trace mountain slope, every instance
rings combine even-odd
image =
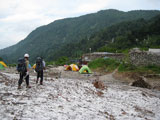
[[[146,48],[160,48],[160,29],[159,31],[160,25],[160,14],[155,17],[149,20],[140,19],[132,21],[124,22],[119,23],[106,28],[92,35],[91,36],[88,40],[88,38],[85,38],[80,41],[76,43],[68,44],[63,46],[58,52],[61,56],[68,56],[73,55],[70,57],[73,57],[80,56],[82,53],[89,52],[89,48],[92,48],[92,51],[98,51],[105,52],[103,51],[112,52],[121,51],[135,47]],[[65,50],[69,51],[66,54]]]
[[[160,12],[160,11],[149,11],[145,10],[145,11],[141,10],[137,11],[132,11],[126,12],[115,10],[109,9],[111,10],[106,10],[100,11],[96,13],[86,15],[74,18],[69,18],[55,21],[45,26],[42,26],[38,28],[29,34],[25,39],[21,41],[17,44],[7,48],[0,50],[0,56],[6,61],[10,63],[16,62],[16,60],[20,57],[22,57],[24,53],[29,53],[31,57],[30,58],[31,61],[34,61],[37,56],[42,56],[48,60],[52,60],[57,58],[60,56],[62,56],[57,53],[64,45],[71,43],[75,43],[85,38],[90,38],[90,36],[94,33],[98,32],[100,30],[123,21],[128,21],[135,20],[141,18],[145,19],[149,19],[159,14]],[[68,51],[65,50],[64,52],[66,55]]]

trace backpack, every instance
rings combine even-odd
[[[24,58],[19,58],[18,60],[17,71],[23,73],[25,73],[27,70],[25,60]]]
[[[43,68],[43,62],[41,58],[39,56],[36,61],[36,66],[35,71],[38,72],[43,71],[44,66]]]

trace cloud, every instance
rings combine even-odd
[[[154,10],[152,9],[156,10],[160,10],[160,0],[109,0],[109,4],[108,7],[110,8],[114,8],[125,11],[134,10],[138,10],[142,9],[147,10]]]
[[[0,37],[1,35],[0,42],[0,49],[14,44],[25,38],[31,31],[40,26],[43,25],[50,24],[48,23],[55,21],[53,20],[60,19],[70,17],[75,17],[89,13],[91,13],[104,9],[114,8],[115,9],[125,10],[125,11],[137,9],[159,9],[160,4],[160,0],[107,0],[0,0]]]
[[[88,13],[95,12],[99,10],[104,9],[108,6],[108,1],[110,0],[80,0],[82,1],[76,4],[79,4],[79,6],[77,5],[79,7],[76,7],[75,12],[78,13]]]

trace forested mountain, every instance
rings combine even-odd
[[[21,41],[17,44],[7,48],[0,50],[0,56],[6,61],[10,63],[16,62],[19,57],[23,57],[23,53],[30,53],[30,61],[34,61],[37,56],[41,56],[48,60],[54,60],[62,56],[66,55],[71,56],[75,56],[75,54],[80,54],[83,52],[87,51],[88,47],[90,47],[96,50],[111,41],[112,37],[117,41],[122,40],[125,30],[125,35],[132,34],[132,30],[129,29],[138,30],[140,26],[143,28],[148,20],[156,15],[160,14],[160,11],[150,10],[141,10],[125,12],[111,9],[107,10],[100,11],[96,13],[86,15],[74,18],[68,18],[60,20],[55,21],[47,25],[39,27],[29,34],[25,39]],[[138,19],[141,20],[134,21]],[[131,21],[133,22],[126,22]]]
[[[127,49],[134,48],[134,47],[145,48],[160,48],[160,14],[155,17],[149,20],[140,19],[126,22],[122,22],[115,25],[113,25],[102,30],[92,35],[88,38],[84,38],[80,41],[76,43],[67,44],[62,47],[58,52],[62,56],[68,56],[72,55],[73,57],[80,56],[80,54],[88,52],[89,52],[89,48],[91,48],[93,53],[93,51],[98,51],[105,52],[103,51],[112,52],[121,52]],[[69,52],[66,53],[65,50]]]

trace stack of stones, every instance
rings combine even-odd
[[[131,50],[129,54],[129,57],[131,64],[138,66],[154,65],[156,65],[160,66],[160,54],[158,53],[154,53],[147,51],[141,51],[140,49],[136,48],[135,48]]]

